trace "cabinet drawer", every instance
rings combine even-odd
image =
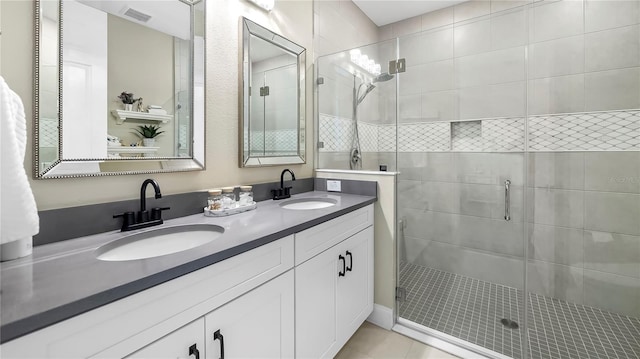
[[[373,204],[367,206],[339,217],[323,223],[311,228],[295,234],[295,264],[297,265],[307,260],[342,241],[369,226],[373,224],[374,211]]]
[[[189,358],[192,353],[204,353],[205,343],[205,326],[204,317],[199,319],[175,331],[127,357],[125,359],[143,359],[150,358],[159,359],[164,358],[168,359],[183,358]]]

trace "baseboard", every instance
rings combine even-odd
[[[394,315],[392,309],[378,304],[374,304],[374,308],[367,320],[369,322],[390,331],[394,324]]]

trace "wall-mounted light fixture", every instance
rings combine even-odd
[[[275,0],[250,0],[248,1],[256,5],[262,9],[268,12],[272,11],[275,5]]]

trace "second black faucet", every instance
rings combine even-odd
[[[279,200],[288,198],[292,197],[290,191],[292,187],[291,186],[287,187],[284,186],[284,176],[286,172],[290,173],[292,181],[295,181],[295,174],[289,169],[284,169],[281,174],[280,179],[280,188],[275,189],[271,190],[273,197],[274,200]]]

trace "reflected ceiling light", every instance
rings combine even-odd
[[[381,65],[375,62],[375,60],[371,59],[366,55],[361,53],[360,49],[354,49],[350,51],[350,58],[351,62],[375,76],[379,75],[381,72]]]
[[[272,11],[275,5],[275,0],[248,0],[252,3],[256,5],[262,9],[268,12]]]

